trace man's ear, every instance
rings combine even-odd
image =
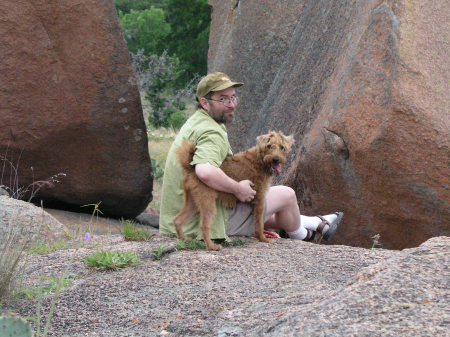
[[[203,96],[200,100],[200,103],[205,111],[208,111],[209,107],[209,103],[207,99],[204,97]]]

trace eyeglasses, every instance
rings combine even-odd
[[[230,99],[226,98],[222,98],[219,100],[211,99],[211,98],[207,100],[210,100],[220,102],[226,107],[230,107],[231,105],[231,103],[238,104],[239,99],[238,98],[237,96],[231,96],[231,98]]]

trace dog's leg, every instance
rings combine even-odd
[[[183,232],[182,227],[186,222],[199,212],[197,207],[190,196],[186,196],[185,199],[183,206],[181,210],[175,217],[173,221],[177,237],[177,238],[182,240],[186,239],[186,237]]]
[[[271,241],[270,239],[265,237],[264,232],[264,218],[263,220],[264,212],[265,202],[260,200],[257,200],[254,205],[255,230],[256,235],[259,241],[264,242],[270,243]]]
[[[203,200],[199,206],[201,217],[200,227],[202,231],[203,239],[206,245],[207,250],[220,250],[222,247],[219,245],[214,244],[210,237],[210,229],[212,225],[213,220],[216,213],[216,209],[215,198],[208,198]]]

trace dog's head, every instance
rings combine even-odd
[[[262,160],[270,169],[272,174],[277,174],[281,173],[281,165],[285,163],[287,154],[288,154],[294,141],[293,137],[284,135],[282,132],[273,132],[257,137],[257,149]]]

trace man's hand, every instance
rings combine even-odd
[[[195,165],[195,171],[200,180],[208,186],[216,190],[233,194],[237,197],[236,198],[242,202],[249,202],[253,200],[255,195],[256,195],[256,191],[252,189],[253,184],[250,180],[245,180],[238,182],[234,180],[229,177],[219,168],[214,166],[209,163],[204,163]]]
[[[243,180],[238,183],[238,190],[234,194],[238,200],[239,199],[242,202],[249,202],[253,200],[255,195],[256,195],[256,191],[252,189],[252,185],[253,187],[254,185],[251,181],[247,180]]]

